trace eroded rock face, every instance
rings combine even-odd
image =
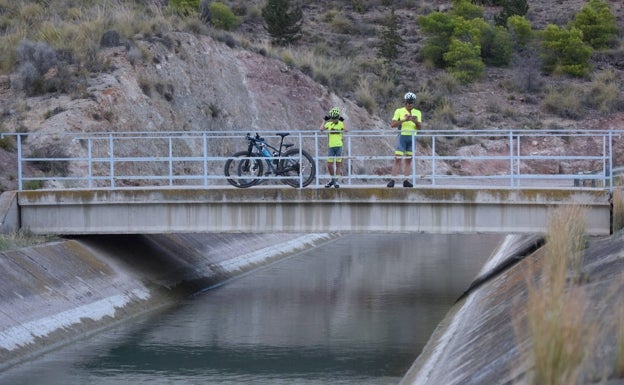
[[[28,140],[25,144],[25,153],[48,146],[58,146],[73,154],[82,154],[85,150],[83,143],[68,141],[64,133],[89,132],[208,131],[240,132],[242,137],[246,132],[308,130],[316,132],[328,108],[335,105],[342,108],[352,130],[377,130],[388,127],[387,123],[351,102],[337,97],[299,71],[288,67],[281,62],[246,50],[231,48],[208,37],[181,33],[172,33],[164,38],[136,40],[138,47],[117,46],[103,49],[99,60],[108,64],[109,70],[89,77],[84,92],[77,95],[56,94],[28,97],[10,87],[10,78],[0,82],[0,100],[3,107],[3,131],[8,132],[29,132]],[[224,147],[223,152],[228,154],[237,149]]]

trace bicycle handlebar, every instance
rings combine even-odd
[[[255,137],[253,136],[249,133],[246,134],[246,139],[255,142],[263,142],[265,141],[264,138],[260,137],[258,133],[255,134]]]

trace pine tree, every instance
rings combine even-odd
[[[383,59],[387,62],[389,62],[399,57],[399,48],[404,47],[404,42],[397,30],[397,19],[393,8],[392,9],[384,24],[381,34],[378,49],[377,56]]]
[[[527,0],[504,0],[502,4],[503,8],[501,12],[495,17],[495,24],[502,26],[506,26],[508,18],[515,15],[521,16],[525,16],[529,8]]]
[[[262,16],[265,22],[264,27],[271,36],[274,44],[281,45],[285,45],[295,41],[301,37],[301,30],[303,19],[303,14],[301,9],[298,5],[289,11],[290,5],[288,0],[269,0],[262,10]]]

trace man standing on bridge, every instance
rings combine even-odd
[[[392,188],[395,184],[394,177],[396,177],[402,165],[404,174],[406,178],[403,183],[403,187],[414,187],[408,178],[411,174],[411,169],[413,145],[413,139],[417,130],[422,127],[422,118],[421,111],[415,108],[416,95],[412,92],[407,92],[404,96],[404,106],[395,110],[391,123],[391,127],[399,129],[398,141],[394,156],[392,168],[392,179],[388,182],[387,187]]]

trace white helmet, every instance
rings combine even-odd
[[[408,92],[404,95],[404,99],[407,103],[408,102],[414,103],[416,100],[416,94],[412,92]]]

